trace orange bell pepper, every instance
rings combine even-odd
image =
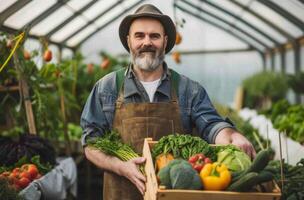
[[[231,174],[227,167],[223,164],[216,163],[210,164],[212,163],[207,163],[203,168],[200,173],[200,177],[202,181],[204,189],[207,190],[223,190],[230,184],[231,180]]]

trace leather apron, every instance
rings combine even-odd
[[[153,140],[158,140],[163,136],[175,133],[183,133],[183,130],[180,116],[180,112],[176,93],[172,86],[172,80],[171,83],[171,99],[169,102],[149,103],[124,103],[123,93],[123,86],[121,87],[118,98],[116,102],[116,107],[113,125],[113,129],[118,131],[120,134],[123,142],[127,144],[131,144],[138,154],[141,155],[143,147],[144,139],[148,137],[153,138]],[[143,197],[134,184],[126,178],[111,172],[106,171],[104,172],[103,195],[103,200],[141,200]]]

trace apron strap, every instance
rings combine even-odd
[[[117,71],[116,72],[116,86],[117,96],[116,107],[120,107],[123,101],[123,97],[122,93],[121,93],[124,81],[124,79],[125,73],[127,69],[123,68],[124,69],[121,69]]]
[[[171,83],[173,87],[173,90],[171,90],[172,100],[177,101],[178,97],[178,88],[179,84],[180,76],[177,72],[171,69],[170,68],[171,76]]]

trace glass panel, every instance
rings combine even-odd
[[[289,1],[283,0],[280,1],[276,0],[277,1],[272,0],[271,1],[287,11],[291,14],[295,16],[297,18],[303,21],[304,21],[304,4],[298,1],[294,1],[288,0]]]
[[[32,28],[30,32],[32,34],[41,35],[45,35],[55,27],[56,27],[73,14],[73,12],[69,9],[68,9],[64,6],[54,12],[41,22]]]
[[[271,9],[255,1],[250,5],[250,9],[254,10],[259,13],[264,17],[270,21],[271,21],[282,29],[289,33],[290,34],[295,37],[298,37],[302,35],[302,31],[286,19]]]
[[[275,69],[273,69],[277,72],[281,72],[281,56],[280,52],[275,52],[274,59],[275,64],[274,62]]]
[[[295,60],[294,51],[290,49],[291,50],[287,50],[286,53],[286,73],[289,74],[294,74],[295,72]]]
[[[226,20],[227,21],[231,23],[233,23],[235,20],[235,18],[234,18],[229,15],[222,12],[215,8],[210,6],[211,5],[201,3],[197,3],[195,4],[193,0],[191,3],[213,14],[216,16]],[[202,15],[206,16],[208,15],[203,12],[201,12],[191,6],[190,6],[187,4],[184,3],[180,4],[184,7],[185,7],[192,12],[196,14],[204,14]]]
[[[99,27],[103,26],[103,25],[125,10],[125,9],[129,7],[133,4],[139,0],[127,0],[129,1],[124,1],[118,6],[112,9],[111,11],[97,19],[95,22]]]
[[[83,15],[86,17],[91,20],[95,18],[95,17],[101,13],[102,13],[110,8],[110,6],[114,4],[115,1],[111,0],[102,0],[97,2],[87,10],[83,12]]]
[[[1,12],[8,8],[10,6],[18,0],[3,0],[1,1],[0,12]]]
[[[217,1],[213,1],[213,3],[222,8],[233,14],[237,15],[241,15],[243,11],[242,8],[239,7],[233,4],[226,0],[215,0]]]
[[[242,18],[249,23],[258,28],[276,40],[281,43],[285,43],[287,40],[286,38],[276,31],[269,26],[265,23],[259,19],[255,17],[249,13],[248,12],[243,14]]]
[[[259,40],[264,43],[269,47],[275,46],[274,45],[274,43],[268,39],[264,37],[264,36],[257,32],[253,29],[242,23],[237,22],[236,26],[245,31],[249,34],[253,36]]]
[[[42,1],[38,0],[34,0],[26,5],[21,9],[8,18],[4,23],[6,25],[13,28],[18,29],[22,28],[25,25],[31,21],[36,17],[38,16],[54,4],[57,2],[54,0]]]
[[[73,31],[81,27],[87,23],[85,20],[79,17],[74,18],[71,22],[66,25],[61,29],[54,34],[51,38],[53,40],[59,42],[63,41],[66,38],[71,34],[73,33]]]
[[[91,25],[90,25],[83,30],[78,33],[66,42],[70,46],[74,46],[76,45],[82,40],[92,33],[96,30],[96,27]]]
[[[82,1],[76,0],[72,0],[68,2],[67,1],[66,6],[71,8],[72,10],[77,11],[84,7],[86,5],[92,1],[90,0],[80,0]]]
[[[231,29],[232,32],[239,36],[247,41],[253,46],[262,51],[266,50],[265,49],[265,47],[264,47],[251,38],[246,35],[245,35],[237,30],[235,29]]]

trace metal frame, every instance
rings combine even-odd
[[[226,32],[231,35],[240,40],[250,46],[248,47],[251,48],[252,48],[261,53],[263,52],[260,50],[256,47],[255,47],[247,41],[236,34],[230,30],[223,27],[222,26],[215,23],[199,15],[195,14],[188,10],[184,8],[177,4],[174,4],[174,6],[182,11],[191,15],[192,16],[197,18],[222,30]]]
[[[251,28],[255,31],[257,32],[272,42],[277,46],[279,45],[279,42],[274,39],[258,28],[249,23],[238,16],[219,6],[215,4],[210,1],[205,0],[201,0],[199,1],[207,4],[221,11],[222,12],[231,16],[237,20],[241,22]]]
[[[95,31],[85,38],[79,42],[77,46],[81,45],[81,44],[87,40],[92,36],[110,24],[127,12],[135,7],[145,1],[146,0],[138,0],[137,2],[130,6],[119,14],[111,19],[111,20],[102,26],[100,27]]]
[[[6,9],[0,14],[0,25],[2,26],[5,20],[15,13],[16,12],[27,4],[31,2],[31,0],[23,0],[21,1],[17,1]]]
[[[202,8],[200,8],[187,1],[183,0],[180,0],[180,2],[183,2],[203,13],[208,15],[218,20],[223,22],[233,28],[239,31],[245,35],[252,39],[267,49],[271,48],[270,47],[266,45],[266,44],[250,34],[242,29],[231,23],[226,20],[219,17]]]
[[[259,2],[264,5],[273,10],[279,14],[292,23],[296,26],[303,31],[304,31],[304,23],[300,20],[295,17],[287,11],[281,8],[281,7],[274,3],[268,0],[256,0]]]
[[[36,25],[52,13],[61,7],[70,0],[60,0],[62,1],[57,1],[57,2],[42,13],[31,21],[26,24],[22,29],[24,29],[28,27],[30,28],[28,29],[30,29]]]
[[[89,25],[93,24],[95,20],[96,20],[110,11],[117,6],[123,1],[121,0],[119,1],[118,1],[111,6],[110,9],[107,10],[101,13],[94,18],[92,20],[88,21],[88,23],[82,26],[76,30],[70,35],[62,41],[62,43],[66,43],[67,39],[68,40],[77,34],[82,30],[89,26]]]
[[[98,0],[94,0],[90,2],[85,6],[76,12],[71,16],[69,17],[60,24],[59,25],[55,27],[50,31],[46,34],[46,37],[49,38],[56,32],[67,24],[74,19],[79,15],[81,15],[84,11],[88,9],[97,2],[98,2]]]
[[[251,14],[255,17],[259,19],[276,31],[282,35],[290,41],[292,42],[296,39],[294,37],[287,32],[276,25],[256,12],[245,6],[235,0],[230,0],[230,2],[246,11]]]
[[[14,29],[3,25],[3,26],[0,27],[0,30],[6,32],[10,34],[16,34],[20,33],[20,30]],[[53,41],[49,41],[50,44],[53,44],[59,47],[61,46],[62,47],[70,49],[73,51],[75,50],[75,47],[68,46],[64,44]],[[38,40],[42,39],[41,38],[41,36],[34,35],[32,34],[28,34],[27,37]]]

